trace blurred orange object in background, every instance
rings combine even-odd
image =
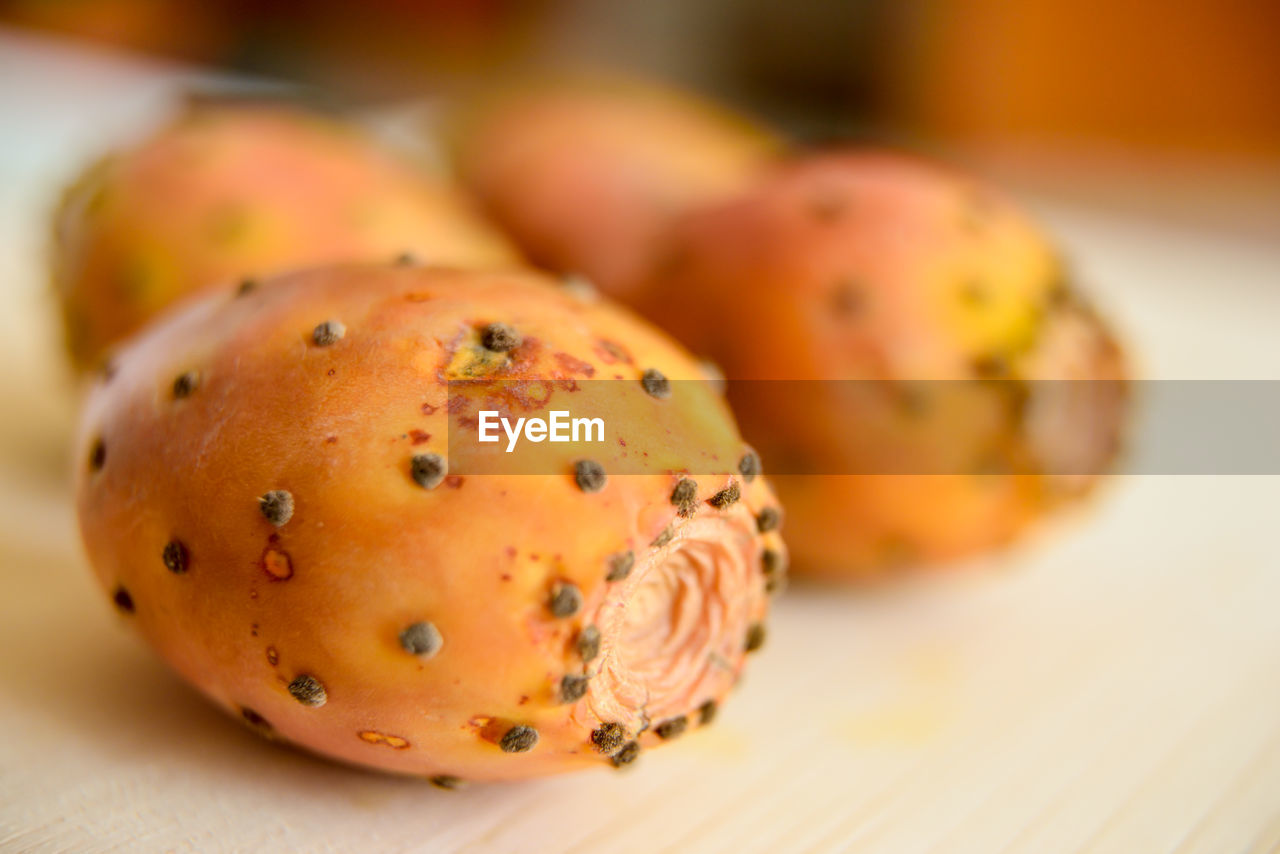
[[[892,7],[893,52],[887,59],[884,100],[888,117],[925,134],[973,143],[1051,141],[1056,144],[1140,148],[1179,154],[1237,155],[1280,161],[1280,5],[1272,0],[1230,0],[1166,3],[1116,0],[911,0]]]

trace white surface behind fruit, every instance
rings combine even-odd
[[[1097,505],[1038,542],[983,566],[872,595],[794,587],[776,608],[767,645],[716,725],[646,756],[631,770],[453,792],[349,769],[266,743],[209,706],[164,669],[95,590],[79,549],[66,487],[30,464],[34,453],[58,456],[72,402],[52,395],[57,353],[41,265],[48,206],[96,137],[142,120],[181,74],[0,31],[0,393],[6,402],[0,439],[0,851],[260,851],[907,852],[1264,851],[1280,846],[1280,540],[1275,535],[1280,477],[1118,477]],[[1129,337],[1147,378],[1280,378],[1280,248],[1159,227],[1032,199]]]

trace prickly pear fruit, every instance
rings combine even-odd
[[[258,102],[197,102],[134,148],[106,156],[87,171],[64,195],[54,223],[53,280],[61,303],[69,349],[78,367],[92,367],[109,347],[181,295],[233,279],[247,282],[295,267],[346,261],[379,261],[406,252],[429,262],[473,267],[514,263],[515,255],[507,242],[481,220],[460,193],[393,155],[353,127],[295,108]]]
[[[696,476],[656,467],[628,452],[667,441],[658,425],[676,381],[700,379],[699,366],[670,340],[623,311],[531,273],[485,273],[389,265],[320,268],[269,279],[251,293],[215,290],[166,315],[124,347],[91,392],[80,430],[77,503],[83,540],[96,575],[117,608],[177,671],[218,705],[260,732],[341,760],[440,781],[512,779],[632,761],[640,753],[710,719],[762,638],[768,595],[786,566],[777,505],[718,393],[701,383],[702,418],[732,438],[733,459],[703,460]],[[608,441],[550,474],[471,474],[451,472],[451,418],[474,416],[452,382],[489,377],[514,384],[513,398],[551,395],[570,409],[591,378],[613,382],[619,405],[639,406],[652,417],[620,422],[607,410]]]
[[[714,201],[740,190],[781,146],[773,136],[744,119],[690,95],[632,80],[610,77],[533,82],[498,94],[474,105],[455,122],[454,145],[459,176],[535,263],[558,272],[583,274],[610,295],[628,302],[639,268],[655,236],[672,216],[689,207]]]
[[[803,157],[781,166],[736,200],[690,213],[670,230],[665,249],[653,264],[645,312],[697,353],[715,359],[730,381],[729,397],[746,435],[774,465],[773,482],[787,509],[796,571],[821,576],[866,578],[898,565],[943,562],[1010,542],[1050,509],[1087,490],[1115,453],[1124,413],[1124,358],[1108,328],[1067,280],[1060,259],[1041,231],[1007,200],[973,180],[907,157],[881,153],[831,152]],[[904,443],[919,469],[876,468],[879,457],[863,453],[868,435]],[[952,459],[960,448],[992,455],[968,470]],[[929,394],[982,412],[966,416],[916,397]],[[1071,384],[1087,398],[1059,410]],[[796,380],[760,385],[734,380]],[[1044,380],[1091,380],[1104,382],[1068,384]]]

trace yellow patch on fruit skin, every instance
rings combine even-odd
[[[390,735],[371,730],[366,730],[358,733],[358,736],[364,741],[370,744],[379,744],[387,746],[397,750],[402,750],[410,748],[410,743],[404,738],[394,735]]]

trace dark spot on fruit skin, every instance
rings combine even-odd
[[[634,566],[635,556],[631,550],[611,555],[607,563],[609,568],[606,577],[606,581],[611,582],[622,581],[628,577]]]
[[[657,399],[665,399],[670,397],[671,393],[670,382],[666,376],[656,369],[651,368],[645,370],[641,378],[641,382],[644,389],[649,395]]]
[[[669,524],[650,544],[652,547],[659,548],[668,544],[674,537],[674,528]]]
[[[327,436],[324,441],[325,444],[335,444],[339,441],[337,436]]]
[[[601,491],[606,485],[607,477],[602,466],[597,462],[590,460],[579,460],[574,464],[575,474],[575,481],[577,485],[583,492],[592,493]]]
[[[198,388],[200,381],[200,376],[198,372],[193,371],[189,371],[180,375],[173,381],[172,392],[175,399],[182,399],[187,397],[191,394]]]
[[[416,445],[423,444],[430,440],[431,434],[425,432],[419,429],[411,429],[408,435],[411,437],[411,444]]]
[[[280,527],[290,521],[294,512],[294,501],[291,493],[285,490],[271,490],[259,498],[259,507],[262,514],[273,526]]]
[[[762,569],[765,575],[773,575],[786,571],[786,563],[782,554],[776,550],[770,549],[765,549],[762,554]]]
[[[246,707],[241,707],[240,711],[243,719],[252,726],[256,728],[268,730],[272,729],[272,725],[261,715],[253,709]]]
[[[736,482],[732,482],[730,485],[715,494],[709,501],[712,506],[718,509],[723,509],[731,506],[739,500],[740,496],[740,488]]]
[[[444,480],[447,473],[447,463],[444,458],[437,454],[427,453],[414,456],[411,461],[411,476],[416,483],[423,488],[430,490],[436,488]]]
[[[532,727],[524,725],[516,725],[509,729],[503,736],[499,743],[500,749],[506,753],[521,753],[530,751],[535,747],[539,739],[538,731]]]
[[[92,472],[101,471],[105,462],[106,451],[104,441],[100,438],[95,440],[91,448],[89,456],[89,465]]]
[[[983,355],[971,360],[971,369],[976,376],[980,378],[988,379],[1005,377],[1009,375],[1009,366],[1007,361],[1002,357],[995,355]]]
[[[422,658],[429,658],[438,653],[444,642],[439,631],[432,623],[425,621],[420,621],[411,624],[402,630],[399,635],[399,642],[403,649],[412,655]]]
[[[611,757],[611,761],[614,766],[619,768],[632,763],[638,758],[641,750],[639,743],[633,740],[626,743]]]
[[[770,532],[778,529],[781,522],[781,515],[777,509],[772,507],[764,507],[756,518],[758,532],[762,534]]]
[[[590,737],[592,744],[598,752],[608,755],[615,753],[627,742],[627,733],[625,727],[615,722],[608,722],[593,730]]]
[[[620,344],[608,339],[597,339],[594,349],[606,364],[614,364],[618,363],[631,364],[632,358],[628,350]]]
[[[465,782],[461,778],[450,775],[437,775],[429,778],[430,784],[438,788],[446,790],[455,790],[465,787]]]
[[[413,253],[407,252],[402,252],[394,258],[393,265],[399,267],[407,267],[416,266],[418,262],[416,257]]]
[[[115,590],[112,597],[113,602],[118,609],[124,613],[133,614],[135,611],[135,603],[130,593],[122,586],[118,586]]]
[[[976,309],[984,306],[990,301],[990,293],[981,281],[969,280],[961,284],[959,291],[961,299],[970,307]]]
[[[423,415],[429,416],[435,413],[437,409],[437,407],[429,403],[423,403],[420,408]]]
[[[291,695],[301,704],[311,707],[322,707],[327,701],[327,691],[319,681],[311,675],[304,674],[298,676],[289,684],[288,689]]]
[[[698,710],[699,718],[699,725],[702,726],[708,725],[714,721],[718,711],[718,704],[713,700],[707,700],[699,706]]]
[[[601,637],[598,628],[593,625],[588,625],[581,630],[576,642],[577,651],[585,664],[596,658],[599,652]]]
[[[464,482],[463,476],[457,475],[449,475],[444,480],[444,485],[450,489],[457,489],[461,487]]]
[[[670,496],[670,503],[677,507],[677,511],[681,517],[690,517],[696,514],[697,506],[697,482],[688,478],[683,478],[677,483]]]
[[[494,322],[484,327],[481,332],[481,343],[484,348],[493,352],[508,352],[517,348],[522,343],[522,336],[509,324]]]
[[[346,330],[345,326],[340,322],[335,320],[330,320],[317,325],[313,331],[312,338],[316,346],[324,347],[333,345],[344,337]]]
[[[662,722],[655,727],[655,732],[661,739],[666,740],[673,739],[684,733],[687,727],[688,721],[687,716],[681,715]]]
[[[559,618],[566,618],[575,615],[581,609],[583,602],[582,594],[578,587],[570,583],[560,582],[553,586],[548,607],[553,616]]]
[[[759,456],[753,451],[748,451],[740,460],[738,464],[738,470],[747,483],[751,483],[762,472],[762,468]]]
[[[165,566],[174,574],[182,574],[188,571],[189,565],[189,552],[182,542],[175,539],[166,544],[162,553],[162,559]]]
[[[252,278],[246,277],[240,281],[236,291],[236,296],[241,297],[249,294],[258,288],[258,282]]]
[[[562,371],[571,375],[576,374],[588,378],[594,377],[595,371],[595,367],[588,362],[573,356],[567,353],[557,352],[554,357]]]
[[[108,357],[103,360],[98,369],[98,377],[101,382],[108,383],[114,378],[117,372],[117,367],[114,361]]]
[[[859,313],[864,306],[865,299],[861,290],[852,280],[844,279],[836,283],[831,293],[830,302],[832,311],[837,315],[846,317]]]
[[[586,694],[589,683],[588,677],[583,675],[567,675],[562,678],[560,685],[560,699],[562,703],[572,703],[580,699]]]
[[[744,647],[745,651],[749,653],[757,651],[764,645],[766,638],[766,630],[764,624],[758,622],[751,624],[745,637]]]
[[[840,219],[846,210],[847,202],[845,198],[831,193],[817,195],[810,200],[807,209],[811,216],[820,223],[831,223]]]

